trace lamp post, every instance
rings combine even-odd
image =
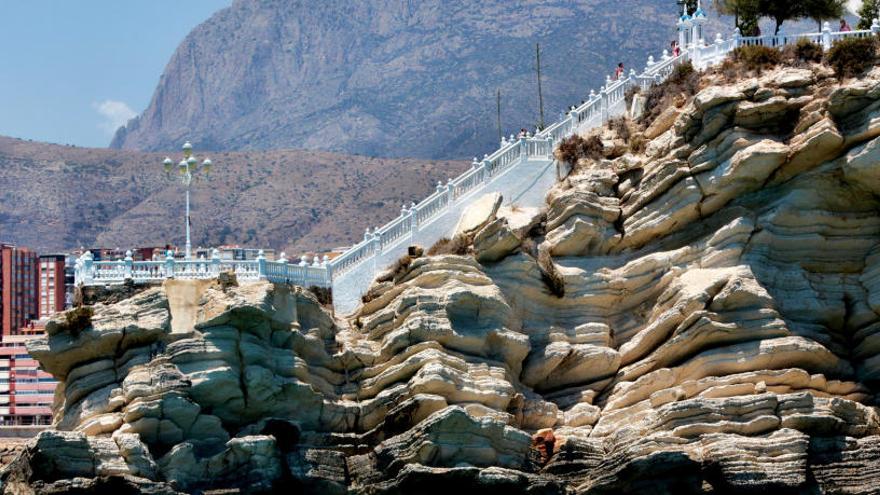
[[[191,240],[190,229],[191,225],[190,216],[190,187],[195,173],[200,172],[209,173],[212,165],[211,159],[205,158],[200,166],[192,153],[192,146],[188,140],[182,147],[184,158],[178,163],[178,167],[181,181],[185,187],[185,227],[186,233],[185,260],[191,259]],[[170,174],[173,167],[173,163],[171,159],[166,157],[163,162],[166,174]]]

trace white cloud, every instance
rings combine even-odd
[[[138,114],[122,101],[107,100],[97,103],[92,103],[95,110],[103,117],[103,121],[98,124],[98,127],[110,135],[114,134],[117,129],[125,124]]]

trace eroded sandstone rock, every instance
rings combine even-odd
[[[51,322],[46,336],[31,343],[31,353],[61,381],[53,430],[40,435],[2,474],[5,493],[96,491],[171,493],[220,488],[256,492],[296,488],[306,493],[586,493],[875,493],[880,485],[880,418],[876,396],[880,379],[880,223],[875,139],[880,135],[880,71],[840,86],[822,69],[781,69],[734,85],[708,79],[707,89],[662,119],[646,152],[580,166],[549,192],[546,212],[500,208],[500,196],[481,198],[461,222],[476,256],[418,257],[388,280],[374,284],[364,305],[346,321],[332,318],[306,290],[263,283],[170,282],[109,305],[95,305],[92,326],[74,334]],[[565,294],[551,292],[538,260],[549,258]]]

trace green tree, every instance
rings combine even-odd
[[[803,9],[802,16],[808,18],[815,20],[819,25],[819,30],[821,30],[823,21],[835,20],[843,17],[845,10],[846,0],[804,0],[802,4]]]
[[[715,4],[718,12],[725,15],[729,15],[734,17],[735,27],[739,28],[740,31],[743,36],[756,36],[758,33],[758,22],[760,18],[759,0],[716,0]]]
[[[759,15],[762,17],[769,17],[775,21],[775,29],[774,34],[778,34],[783,23],[787,20],[792,20],[804,17],[803,0],[759,0]]]
[[[880,3],[876,0],[863,0],[862,5],[858,13],[860,20],[857,26],[857,29],[862,30],[870,29],[874,19],[878,18],[880,15]]]
[[[759,15],[763,17],[769,17],[775,21],[775,34],[778,34],[783,23],[788,20],[810,18],[819,21],[842,17],[844,10],[845,0],[758,0]]]

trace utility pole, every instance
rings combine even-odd
[[[538,87],[539,109],[539,124],[538,126],[540,130],[543,130],[545,126],[544,119],[544,109],[542,89],[540,54],[540,43],[536,43],[536,64]]]
[[[499,88],[496,93],[497,121],[498,138],[499,142],[503,139],[503,135],[501,121],[501,93]]]

